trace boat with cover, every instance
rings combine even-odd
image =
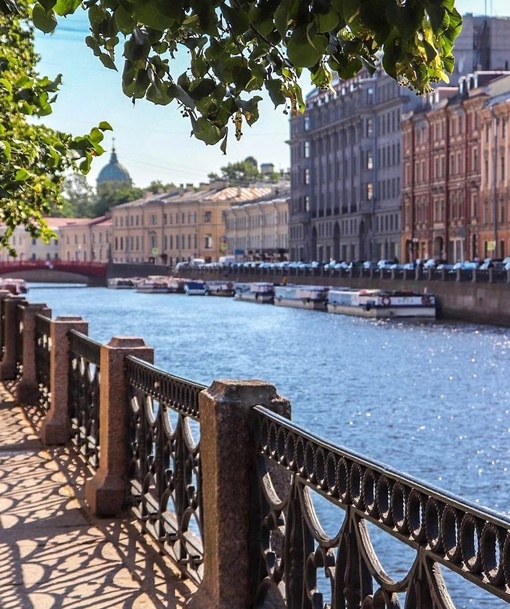
[[[107,287],[111,289],[131,289],[135,288],[138,281],[132,278],[109,278],[107,281]]]
[[[149,293],[154,294],[169,293],[168,279],[165,277],[158,277],[152,276],[147,278],[146,278],[137,283],[135,291],[141,293]]]
[[[401,319],[436,319],[436,300],[434,295],[409,291],[370,289],[360,290],[345,288],[331,288],[328,295],[327,308],[328,312],[369,318],[382,319],[394,318]]]
[[[272,304],[274,301],[274,284],[269,282],[254,282],[250,283],[235,283],[235,291],[234,298],[237,300],[249,301],[261,304]]]
[[[206,282],[201,280],[186,280],[184,284],[184,290],[187,295],[206,295],[208,291]]]
[[[207,284],[208,294],[212,296],[216,296],[233,297],[235,293],[235,288],[233,283],[229,281],[208,281]]]
[[[9,292],[14,295],[24,294],[28,292],[28,288],[24,279],[14,278],[2,278],[0,281],[0,290],[5,290]]]
[[[329,290],[329,286],[318,286],[296,285],[291,284],[283,286],[275,286],[274,305],[323,311],[327,311],[327,299]]]

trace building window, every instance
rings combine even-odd
[[[211,211],[207,211],[205,212],[204,213],[204,222],[211,222],[212,220],[212,213]]]
[[[304,144],[304,156],[305,158],[309,158],[310,156],[310,152],[311,146],[309,141],[305,141]]]
[[[304,171],[304,183],[305,185],[309,185],[310,181],[310,171],[307,167]]]
[[[213,241],[212,236],[211,234],[207,234],[206,236],[205,234],[204,244],[204,248],[207,249],[212,249],[213,245]]]

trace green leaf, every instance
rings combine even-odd
[[[322,33],[331,31],[338,27],[340,21],[340,17],[337,11],[332,10],[325,14],[319,14],[315,17],[315,21],[318,27],[318,31]]]
[[[36,4],[33,8],[32,15],[32,19],[36,28],[40,30],[45,33],[49,33],[53,31],[57,25],[57,21],[54,14],[52,10],[50,12],[46,12],[40,4]]]
[[[48,13],[52,11],[56,3],[56,0],[37,0],[38,4],[40,4],[44,11]]]
[[[115,21],[120,31],[125,34],[129,34],[133,30],[137,23],[135,19],[132,14],[127,11],[122,5],[119,5],[115,11]]]
[[[216,144],[226,133],[220,129],[204,117],[200,117],[193,122],[193,134],[199,139],[210,145]]]
[[[312,37],[308,36],[306,29],[301,27],[295,29],[289,41],[287,47],[287,51],[289,59],[294,66],[301,67],[313,67],[320,61],[327,46],[327,38],[322,35],[316,35]]]
[[[81,5],[81,0],[57,0],[55,7],[55,11],[58,15],[62,16],[66,16],[75,13],[76,9]]]
[[[285,103],[285,97],[283,93],[282,81],[278,79],[271,78],[265,81],[265,86],[271,99],[276,107]]]
[[[30,176],[29,172],[24,169],[20,169],[16,172],[15,176],[15,180],[19,182],[26,181]]]
[[[105,53],[101,53],[99,56],[100,61],[101,61],[104,66],[110,69],[117,70],[117,69],[113,60],[109,55]]]

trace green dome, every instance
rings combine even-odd
[[[103,184],[108,183],[114,183],[128,186],[132,186],[132,181],[128,172],[125,167],[118,162],[117,155],[113,146],[109,163],[100,170],[96,182],[98,187]]]

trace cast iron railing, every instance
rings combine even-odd
[[[324,442],[294,426],[291,422],[262,407],[255,407],[259,467],[261,543],[258,563],[253,570],[258,576],[255,606],[261,606],[264,599],[279,597],[275,605],[303,609],[316,609],[326,606],[335,609],[377,609],[401,607],[399,596],[405,596],[405,609],[453,609],[454,605],[443,579],[440,566],[444,566],[496,596],[510,603],[510,520],[473,505],[364,457]],[[388,535],[411,547],[415,553],[413,565],[400,580],[393,579],[385,572],[374,548],[367,522],[371,523]],[[314,508],[313,497],[318,495],[343,510],[343,521],[336,535],[330,536],[325,532]],[[275,468],[287,476],[285,485],[274,472]]]
[[[126,360],[126,371],[129,395],[129,469],[130,497],[133,513],[141,520],[144,531],[152,535],[162,548],[185,574],[197,583],[203,578],[203,543],[199,416],[198,396],[205,386],[166,373],[134,357],[128,356]]]
[[[100,454],[99,432],[99,419],[100,361],[101,344],[72,329],[68,334],[69,342],[69,411],[72,439],[78,450],[92,469],[98,469]]]
[[[38,406],[42,413],[46,413],[50,407],[51,396],[50,375],[50,360],[51,342],[50,335],[51,319],[42,315],[38,314],[35,317],[35,347],[36,369],[36,376],[39,389],[39,401]]]

